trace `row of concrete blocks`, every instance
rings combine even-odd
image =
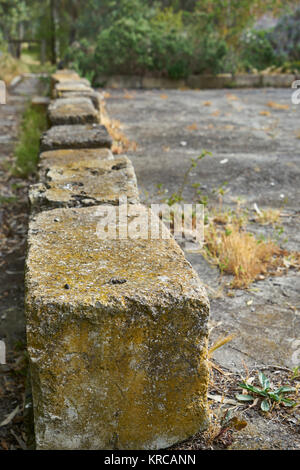
[[[98,226],[102,211],[108,205],[115,207],[116,233],[120,235],[138,217],[148,221],[159,221],[149,208],[140,205],[134,169],[126,156],[114,158],[110,150],[111,139],[106,130],[99,122],[99,96],[74,71],[60,71],[52,76],[52,95],[55,99],[48,108],[48,116],[52,127],[42,136],[38,184],[32,186],[29,195],[32,209],[28,237],[28,250],[26,264],[26,300],[27,336],[33,397],[36,449],[161,449],[183,440],[207,427],[208,421],[206,396],[208,379],[207,354],[207,325],[209,305],[205,291],[197,275],[185,258],[183,252],[159,220],[161,233],[158,238],[98,237]],[[126,196],[128,204],[119,203],[120,196]]]
[[[119,75],[104,77],[98,77],[98,82],[104,85],[108,88],[113,88],[117,89],[121,88],[148,89],[158,88],[159,89],[179,89],[183,88],[200,89],[244,88],[280,87],[290,88],[293,82],[300,78],[299,74],[288,73],[282,74],[245,73],[237,74],[226,73],[214,75],[192,75],[185,79],[173,79],[162,77],[147,77],[128,75]]]

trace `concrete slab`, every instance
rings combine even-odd
[[[44,182],[31,186],[29,193],[29,197],[33,213],[43,210],[47,210],[59,207],[74,207],[91,206],[99,204],[107,204],[118,205],[120,197],[126,196],[128,203],[138,203],[139,199],[136,179],[134,170],[129,159],[125,157],[120,157],[113,160],[84,160],[74,161],[67,166],[55,165],[52,164],[44,173],[44,167],[41,171]]]
[[[63,98],[57,99],[51,102],[48,108],[48,118],[51,125],[65,125],[76,124],[99,123],[100,118],[99,114],[91,102],[90,98],[80,97],[70,97],[68,98]]]
[[[50,150],[67,149],[94,148],[111,148],[112,144],[112,140],[105,126],[98,124],[88,124],[84,125],[76,125],[54,126],[42,135],[40,147],[42,151]]]
[[[160,449],[182,440],[207,426],[206,392],[208,377],[206,358],[208,303],[204,288],[179,247],[173,240],[111,239],[102,240],[97,237],[98,214],[95,207],[80,209],[61,209],[40,213],[30,224],[26,273],[27,342],[30,359],[33,392],[37,449]],[[140,205],[141,212],[148,218],[154,215]],[[125,220],[130,224],[135,222],[130,217]]]

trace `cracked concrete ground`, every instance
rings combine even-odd
[[[225,90],[153,90],[149,91],[133,90],[107,90],[107,108],[109,116],[120,121],[125,135],[137,143],[138,149],[127,153],[133,163],[142,199],[148,203],[161,200],[157,190],[157,184],[167,189],[169,196],[178,190],[191,158],[198,156],[204,148],[212,153],[212,157],[205,157],[191,173],[190,184],[184,192],[184,201],[192,202],[193,193],[192,184],[199,183],[203,194],[208,195],[210,207],[218,205],[214,190],[227,182],[223,205],[235,209],[238,198],[244,200],[243,206],[251,211],[255,202],[260,209],[281,208],[284,215],[279,223],[285,228],[281,240],[286,238],[284,247],[289,250],[299,250],[300,148],[300,105],[291,104],[291,89],[265,89]],[[224,291],[231,280],[230,276],[220,276],[218,269],[212,266],[199,254],[185,253],[208,289],[211,300],[211,342],[224,335],[235,333],[233,340],[215,352],[214,357],[222,367],[235,373],[244,371],[244,365],[251,369],[271,365],[295,369],[300,356],[297,352],[300,336],[300,274],[293,269],[283,276],[270,277],[252,284],[248,290],[234,290],[234,297],[228,297]],[[252,224],[251,231],[265,235],[271,234],[274,228]],[[273,428],[277,440],[286,448],[283,437]],[[264,427],[261,421],[257,429]]]
[[[291,250],[299,250],[299,185],[300,125],[300,105],[291,105],[291,91],[286,89],[257,89],[251,90],[169,91],[110,91],[111,97],[106,101],[110,116],[121,121],[127,136],[138,143],[138,149],[128,153],[136,172],[142,199],[152,202],[159,201],[156,184],[162,184],[171,194],[177,190],[192,157],[197,157],[204,148],[214,155],[204,158],[191,175],[191,183],[200,183],[203,193],[208,196],[210,205],[217,205],[217,200],[213,190],[228,181],[227,191],[223,204],[235,208],[237,198],[244,198],[246,207],[252,210],[254,202],[261,208],[273,207],[280,208],[284,205],[282,222],[287,240],[285,247]],[[220,277],[220,273],[199,255],[185,253],[208,288],[211,300],[211,342],[222,335],[237,333],[233,340],[215,353],[214,358],[223,368],[235,374],[242,371],[245,363],[249,369],[272,365],[293,368],[300,357],[295,346],[300,338],[299,299],[300,284],[299,274],[291,270],[287,275],[267,278],[255,283],[247,290],[236,290],[234,298],[226,296],[226,284],[230,282],[230,276]],[[10,352],[17,340],[24,340],[23,291],[24,244],[3,257],[0,272],[0,338],[5,338]],[[266,419],[252,410],[245,432],[239,433],[235,448],[289,448],[300,449],[299,420],[297,433],[281,422]],[[12,152],[17,136],[17,125],[26,101],[37,90],[38,80],[33,78],[20,83],[5,107],[0,107],[0,158],[4,159]],[[0,423],[23,399],[23,387],[16,393],[14,388],[1,398]],[[267,235],[274,229],[253,224],[250,230]],[[185,200],[190,201],[192,191],[191,184],[184,193]],[[9,448],[18,448],[16,441],[10,435]],[[9,434],[9,429],[2,428],[1,437]]]
[[[290,250],[299,250],[299,233],[298,226],[300,214],[298,205],[300,197],[299,178],[300,139],[296,137],[300,132],[300,105],[291,105],[291,91],[287,89],[255,89],[251,90],[170,91],[130,91],[130,100],[122,91],[110,91],[111,96],[106,100],[110,118],[121,120],[124,133],[138,144],[138,150],[128,152],[135,169],[141,196],[151,202],[158,202],[156,185],[161,184],[171,194],[177,191],[191,158],[199,155],[203,149],[212,152],[212,156],[204,158],[191,174],[191,183],[184,193],[185,202],[192,202],[192,183],[200,183],[203,194],[208,195],[211,206],[218,204],[213,190],[228,182],[223,202],[227,207],[235,208],[238,197],[245,201],[244,206],[252,210],[255,202],[259,208],[281,208],[284,204],[282,223],[287,240],[285,247]],[[294,270],[287,275],[263,280],[252,284],[253,289],[235,291],[235,298],[211,299],[211,320],[217,324],[212,337],[227,332],[238,332],[236,339],[216,355],[221,364],[240,369],[242,359],[250,365],[265,364],[276,364],[292,368],[293,341],[300,337],[300,313],[292,307],[299,307],[300,277]],[[218,270],[209,265],[200,255],[187,253],[187,257],[196,269],[204,283],[215,289],[229,277],[220,279]],[[254,231],[265,234],[273,230],[269,227],[253,226]],[[276,109],[276,105],[281,105],[289,109]],[[246,304],[251,299],[251,307]]]

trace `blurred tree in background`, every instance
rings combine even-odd
[[[149,74],[180,78],[191,74],[204,73],[233,72],[240,70],[262,69],[271,65],[278,66],[286,62],[297,64],[299,60],[300,14],[295,11],[295,2],[286,0],[99,0],[0,0],[0,41],[2,49],[14,39],[23,38],[30,38],[45,42],[47,59],[54,64],[74,67],[90,79],[96,80],[97,76],[114,73],[121,74]],[[253,27],[255,21],[267,12],[275,16],[282,16],[277,26],[271,31],[256,31]]]

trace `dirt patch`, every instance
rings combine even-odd
[[[17,139],[19,123],[28,100],[32,94],[37,93],[43,86],[38,79],[33,77],[23,80],[13,93],[8,96],[8,104],[0,107],[0,120],[3,124],[1,127],[0,138],[5,144],[1,145],[0,166],[0,322],[0,339],[6,343],[6,365],[0,365],[0,450],[26,449],[26,426],[24,420],[25,396],[25,389],[27,370],[27,362],[25,332],[24,303],[24,268],[28,214],[27,190],[31,181],[13,177],[10,170],[13,164],[13,150]]]

